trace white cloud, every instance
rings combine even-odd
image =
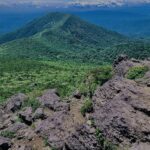
[[[17,5],[22,4],[29,4],[37,6],[45,6],[62,5],[66,5],[64,6],[72,4],[87,5],[113,5],[111,4],[122,5],[127,3],[131,4],[142,3],[150,3],[150,0],[0,0],[0,5],[14,5],[19,4]]]
[[[74,0],[69,3],[75,4],[88,5],[110,5],[114,4],[118,5],[131,4],[147,3],[150,3],[150,0]]]

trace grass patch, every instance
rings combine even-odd
[[[132,80],[137,79],[144,77],[145,73],[150,69],[146,66],[137,66],[130,68],[127,73],[126,76],[126,78],[130,79],[134,79]]]
[[[1,133],[0,131],[0,136],[7,138],[10,138],[11,139],[15,137],[15,132],[7,131],[2,131]]]
[[[89,113],[93,111],[93,106],[92,99],[91,101],[88,97],[88,99],[86,99],[82,107],[81,106],[81,110],[80,110],[82,115],[85,116],[86,113]]]
[[[0,95],[0,103],[2,103],[6,101],[6,99],[13,95],[17,93],[23,93],[27,94],[30,99],[34,99],[39,96],[40,96],[43,91],[47,89],[51,89],[56,88],[58,91],[62,99],[67,97],[71,95],[72,93],[78,89],[87,95],[89,94],[87,93],[93,93],[98,83],[104,83],[104,81],[108,80],[111,75],[111,67],[104,66],[100,66],[88,64],[75,63],[71,62],[53,61],[43,61],[24,59],[15,59],[7,58],[6,57],[0,59]],[[93,71],[97,69],[100,71],[97,71],[95,76],[95,71]],[[30,101],[29,103],[35,103]]]
[[[84,82],[81,82],[80,87],[79,85],[79,90],[84,96],[88,97],[92,97],[95,90],[97,86],[98,85],[102,85],[110,79],[111,79],[114,73],[112,66],[108,65],[104,65],[106,66],[99,66],[90,70],[86,77]]]
[[[29,99],[23,102],[25,103],[23,104],[22,108],[27,107],[32,107],[33,111],[34,111],[41,106],[40,102],[36,99]]]
[[[98,143],[102,146],[102,150],[117,150],[117,146],[108,141],[104,136],[100,130],[101,129],[97,129],[96,132],[96,136]]]

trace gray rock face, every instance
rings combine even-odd
[[[54,88],[53,90],[49,90],[44,93],[43,96],[39,97],[39,101],[41,102],[43,106],[47,107],[52,110],[55,111],[63,111],[61,110],[65,111],[64,110],[68,111],[69,109],[69,104],[67,103],[61,102],[60,97],[58,95],[56,90]]]
[[[81,99],[82,95],[81,92],[77,90],[73,95],[73,97],[77,99]]]
[[[22,105],[22,104],[27,98],[27,96],[21,93],[18,94],[13,96],[9,99],[8,98],[8,103],[5,105],[7,106],[5,106],[7,111],[11,111],[14,112],[20,109]]]
[[[22,146],[20,147],[19,147],[15,150],[32,150],[34,149],[30,146]]]
[[[7,138],[1,137],[0,138],[0,150],[8,150],[11,146],[11,140]]]
[[[19,117],[23,120],[25,124],[30,125],[31,125],[33,120],[32,116],[32,112],[33,112],[31,107],[27,107],[26,109],[25,107],[25,110],[21,112],[19,112]]]
[[[43,137],[47,137],[49,145],[53,147],[56,147],[58,149],[62,148],[64,146],[65,142],[65,141],[69,135],[69,130],[68,128],[68,132],[66,126],[64,124],[65,121],[68,116],[68,113],[66,112],[59,111],[61,112],[56,112],[53,116],[48,118],[39,124],[39,125],[36,130],[36,132],[41,134]]]
[[[34,120],[38,119],[42,119],[46,118],[45,114],[44,113],[44,109],[42,108],[38,108],[33,115],[33,118]]]
[[[129,68],[133,67],[136,63],[137,65],[137,63],[130,60],[129,60],[127,56],[123,56],[125,57],[121,56],[115,61],[114,66],[116,75],[117,75],[121,77],[125,77],[125,75],[129,69]]]
[[[127,61],[128,60],[128,56],[123,54],[119,56],[118,57],[114,62],[114,66],[116,66],[122,62],[123,61]]]
[[[95,123],[98,128],[102,130],[106,137],[115,143],[122,145],[126,145],[130,146],[134,143],[146,142],[150,142],[150,88],[141,86],[136,83],[136,82],[129,80],[126,79],[122,77],[115,76],[114,78],[106,83],[101,87],[98,88],[93,98],[94,108],[94,112],[93,116],[95,119]]]
[[[17,122],[11,125],[7,128],[7,131],[14,132],[15,133],[21,129],[23,129],[28,128],[26,127],[28,126],[23,123]]]
[[[98,143],[96,138],[95,135],[96,134],[91,133],[91,129],[89,128],[92,128],[86,125],[81,125],[83,126],[80,126],[77,128],[75,133],[70,136],[67,140],[66,145],[66,149],[73,150],[101,150],[102,148]]]

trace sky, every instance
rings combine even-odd
[[[43,6],[68,6],[76,4],[84,6],[85,5],[99,5],[101,6],[106,5],[110,5],[114,4],[120,6],[124,5],[125,4],[137,4],[146,3],[150,3],[150,0],[0,0],[0,6],[4,6],[19,5],[26,5]]]

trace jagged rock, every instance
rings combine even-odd
[[[54,89],[50,90],[49,90],[44,93],[43,96],[42,96],[38,98],[40,102],[41,102],[43,106],[48,107],[48,108],[53,110],[56,111],[60,111],[64,110],[68,111],[69,109],[69,104],[64,102],[61,102],[60,97],[58,95],[57,91]]]
[[[20,109],[22,105],[22,104],[27,98],[27,96],[21,93],[20,93],[16,95],[15,95],[8,99],[8,101],[6,105],[7,106],[5,106],[7,111],[11,111],[14,112]]]
[[[27,107],[27,108],[24,109],[26,110],[19,112],[19,118],[21,118],[24,123],[28,125],[31,125],[33,120],[32,115],[33,110],[32,109],[31,107]]]
[[[33,118],[34,120],[39,119],[45,119],[45,117],[46,117],[44,113],[44,109],[42,108],[38,108],[33,115]]]
[[[73,95],[73,97],[77,99],[81,99],[82,95],[80,91],[78,89]]]
[[[114,61],[114,66],[115,66],[122,62],[123,61],[127,61],[128,60],[128,56],[123,54],[121,55],[117,56],[119,57]]]
[[[57,149],[63,149],[64,146],[65,148],[65,144],[67,140],[67,139],[71,134],[75,132],[77,126],[81,124],[78,122],[80,121],[76,120],[76,116],[72,115],[71,114],[70,112],[66,111],[57,111],[50,117],[45,120],[44,120],[37,126],[36,131],[39,135],[42,135],[42,137],[46,138],[48,143],[51,147],[55,147]]]
[[[66,145],[66,149],[73,150],[80,150],[78,149],[83,150],[100,150],[102,149],[100,145],[99,145],[95,136],[95,133],[92,132],[91,134],[91,127],[86,125],[81,125],[83,126],[79,126],[76,131],[76,132],[71,135],[67,140]]]
[[[11,146],[11,140],[7,138],[5,138],[0,136],[0,150],[8,150]]]
[[[66,118],[68,115],[68,113],[66,112],[57,112],[51,117],[50,117],[43,121],[39,125],[36,129],[36,132],[41,134],[42,136],[47,138],[48,139],[47,143],[48,142],[50,146],[55,147],[58,149],[63,147],[64,146],[65,138],[69,136],[68,134],[69,128],[68,131],[64,128],[65,126],[63,124],[66,119]]]
[[[115,66],[115,71],[116,75],[120,76],[121,77],[125,77],[126,73],[128,72],[129,68],[133,67],[135,64],[134,62],[133,64],[133,62],[129,60],[125,61],[124,60],[122,61],[116,65]]]
[[[36,135],[35,131],[31,128],[24,128],[26,129],[19,130],[17,133],[18,140],[19,139],[25,139],[29,140],[29,141],[33,139]]]
[[[7,128],[7,131],[10,131],[15,133],[22,129],[23,129],[27,128],[27,124],[26,126],[25,124],[20,122],[17,122],[11,125]]]
[[[34,149],[30,146],[26,145],[21,145],[23,146],[17,146],[14,148],[12,149],[15,150],[32,150]]]
[[[137,80],[136,80],[139,84],[146,85],[148,87],[150,87],[150,71],[148,71],[144,76],[144,77]]]
[[[147,87],[150,87],[150,81],[148,84],[147,82]]]
[[[107,138],[108,138],[115,143],[125,145],[129,145],[133,143],[143,142],[141,141],[149,142],[150,140],[150,106],[150,90],[148,87],[147,89],[139,86],[136,82],[122,78],[117,76],[103,85],[103,86],[98,88],[93,98],[94,106],[94,113],[95,123],[97,127],[101,129]]]
[[[2,130],[9,127],[11,124],[12,126],[12,122],[13,123],[11,119],[14,117],[14,114],[8,114],[4,113],[1,117],[2,121],[0,127],[1,131]]]

